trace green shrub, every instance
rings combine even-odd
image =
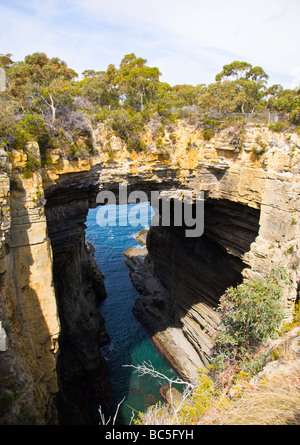
[[[213,130],[209,128],[205,130],[204,130],[202,134],[204,140],[208,140],[207,141],[211,139],[214,135],[215,134]]]
[[[254,376],[258,374],[266,365],[272,358],[272,354],[268,351],[264,351],[257,354],[251,354],[251,352],[245,356],[240,364],[240,368],[242,372],[245,372],[251,376]]]
[[[213,119],[205,119],[202,123],[203,125],[208,126],[215,128],[219,127],[221,124],[221,122],[219,121],[217,121]]]
[[[135,134],[139,134],[143,129],[144,124],[138,114],[131,111],[122,110],[118,110],[112,113],[112,117],[111,126],[116,135],[125,141]]]
[[[112,150],[111,149],[108,153],[108,156],[110,160],[111,160],[115,159],[116,155],[116,154],[117,153]]]
[[[287,125],[285,123],[281,122],[277,122],[277,123],[269,125],[269,129],[273,131],[274,132],[282,132],[287,129]]]
[[[43,157],[41,161],[41,165],[42,167],[46,167],[52,165],[53,163],[52,158],[50,156],[47,156]]]
[[[128,151],[135,151],[139,152],[144,150],[147,148],[145,143],[142,140],[142,135],[144,128],[144,122],[141,115],[132,111],[118,110],[112,113],[111,127],[115,134],[119,137],[126,143]]]
[[[13,129],[14,136],[14,140],[13,147],[16,149],[23,149],[28,141],[34,141],[38,142],[41,153],[49,145],[50,141],[50,136],[44,120],[35,114],[25,114],[22,120],[18,121],[15,125]]]
[[[127,148],[130,153],[133,149],[133,151],[140,152],[147,150],[147,147],[145,143],[137,136],[136,136],[127,140]]]
[[[41,166],[40,162],[33,156],[32,155],[28,153],[27,156],[27,160],[23,171],[23,175],[25,179],[32,177],[33,172],[39,169]]]
[[[78,159],[78,150],[75,144],[71,144],[69,148],[69,155],[74,159]]]
[[[216,348],[218,353],[221,354],[229,359],[240,360],[247,356],[251,350],[252,351],[261,344],[262,340],[272,337],[281,324],[284,314],[282,302],[282,287],[279,283],[278,278],[278,274],[272,273],[270,276],[258,279],[245,279],[244,282],[235,288],[229,288],[221,298],[219,310],[221,320],[216,341]]]

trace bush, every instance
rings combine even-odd
[[[112,115],[111,127],[115,134],[123,140],[127,145],[128,150],[131,151],[133,150],[138,152],[146,149],[146,145],[141,139],[142,133],[144,129],[144,123],[140,115],[131,111],[119,110],[121,111],[115,111]]]
[[[281,122],[277,122],[277,123],[269,125],[269,129],[273,131],[274,132],[282,132],[286,130],[287,129],[287,125],[285,123]]]
[[[187,389],[176,398],[173,394],[173,399],[167,404],[163,404],[159,403],[148,408],[146,413],[139,413],[138,419],[134,420],[134,424],[139,425],[199,425],[206,412],[210,410],[217,411],[228,408],[229,400],[222,392],[222,388],[217,388],[206,370],[199,369],[197,381],[191,389]]]
[[[26,161],[23,173],[24,178],[27,179],[31,177],[32,177],[33,172],[39,169],[41,166],[40,162],[33,156],[29,154],[27,154],[27,161]]]
[[[212,129],[208,128],[209,129],[204,130],[202,134],[203,135],[203,139],[208,141],[209,140],[214,136],[214,131]]]
[[[278,334],[282,336],[283,335],[290,330],[295,327],[300,327],[300,302],[295,303],[293,319],[291,322],[287,323],[283,323]]]
[[[25,114],[24,118],[18,122],[15,127],[15,137],[14,148],[24,148],[24,144],[29,141],[34,141],[38,142],[41,152],[47,147],[50,141],[50,136],[44,120],[35,114]]]
[[[278,281],[278,273],[273,272],[270,276],[259,279],[245,279],[244,282],[235,288],[229,288],[221,298],[219,310],[221,316],[221,320],[216,341],[216,345],[217,353],[221,354],[229,359],[240,360],[247,356],[251,350],[252,351],[261,344],[262,340],[272,337],[282,322],[284,315],[282,300],[282,287]]]
[[[51,147],[51,139],[49,130],[46,125],[45,120],[40,117],[35,113],[31,114],[26,112],[24,115],[17,115],[10,119],[3,119],[0,115],[0,140],[9,152],[13,149],[19,150],[23,150],[28,142],[37,142],[39,146],[41,155],[42,157],[44,155],[46,148]]]

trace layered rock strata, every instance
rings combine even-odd
[[[1,422],[9,424],[38,423],[87,424],[98,423],[98,406],[106,407],[111,405],[110,385],[105,363],[99,347],[109,342],[104,326],[104,322],[97,308],[100,300],[106,297],[103,277],[96,264],[93,254],[93,247],[86,243],[84,223],[89,206],[88,194],[77,192],[70,183],[62,188],[57,187],[58,195],[52,190],[47,195],[47,206],[40,171],[25,175],[21,172],[25,167],[28,155],[39,157],[34,143],[23,152],[13,152],[13,173],[3,173],[1,203],[1,312],[3,347],[0,352],[0,366],[3,383],[1,387]],[[89,185],[89,177],[84,182]]]
[[[147,239],[147,248],[141,252],[135,249],[126,254],[134,263],[132,278],[142,296],[136,300],[134,312],[161,345],[166,355],[177,369],[179,373],[188,375],[191,379],[196,377],[198,368],[208,366],[219,321],[216,311],[220,297],[228,287],[236,285],[242,281],[242,272],[247,266],[243,259],[244,253],[248,251],[258,232],[259,211],[236,203],[219,200],[217,201],[208,199],[204,207],[204,234],[200,237],[187,239],[185,235],[186,227],[151,227]],[[172,356],[171,350],[176,351]]]
[[[41,176],[37,171],[31,178],[25,179],[16,175],[10,180],[6,174],[2,174],[1,203],[1,276],[0,293],[1,319],[6,338],[6,346],[0,353],[1,387],[1,400],[0,404],[2,424],[57,423],[57,412],[55,402],[55,396],[58,390],[56,364],[60,327],[52,276],[52,252],[43,205],[43,192]]]

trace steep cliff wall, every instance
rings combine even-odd
[[[2,175],[1,200],[1,286],[0,292],[1,304],[1,318],[6,337],[6,348],[0,352],[1,386],[1,423],[7,424],[48,423],[57,423],[57,415],[54,398],[58,390],[56,372],[57,341],[60,329],[52,277],[52,253],[43,206],[43,192],[41,175],[35,171],[31,178],[26,179],[16,174],[10,179],[4,171]]]
[[[99,302],[106,297],[106,293],[102,275],[96,265],[93,257],[92,246],[87,245],[85,238],[84,224],[89,206],[88,195],[81,182],[81,189],[64,185],[64,189],[54,190],[46,192],[47,201],[46,212],[49,234],[53,251],[53,273],[59,316],[61,322],[60,343],[60,353],[57,366],[58,378],[60,391],[58,401],[60,420],[61,424],[91,424],[98,420],[98,407],[101,403],[102,408],[107,408],[111,405],[110,385],[105,362],[100,351],[100,347],[108,343],[109,339],[106,333],[104,323],[98,309]],[[85,185],[89,185],[89,178],[87,174]]]
[[[41,171],[29,172],[24,171],[28,157],[33,156],[40,161],[36,144],[31,144],[23,151],[11,153],[12,169],[6,161],[5,168],[11,171],[2,173],[1,216],[1,313],[3,345],[0,355],[1,385],[0,390],[1,396],[0,411],[1,423],[9,424],[38,423],[88,424],[94,423],[99,403],[104,407],[110,404],[110,386],[105,363],[99,348],[109,340],[104,328],[104,322],[97,308],[100,299],[106,297],[103,278],[94,260],[92,248],[85,242],[84,222],[89,206],[88,199],[70,184],[59,190],[57,195],[52,191],[47,196],[48,202],[46,206]],[[89,184],[89,177],[84,180]]]
[[[248,251],[258,232],[259,211],[239,204],[221,200],[208,200],[205,206],[204,232],[202,236],[197,238],[185,238],[185,227],[152,227],[147,238],[148,250],[154,273],[171,297],[172,307],[166,307],[167,315],[173,314],[171,322],[165,322],[166,327],[178,328],[176,337],[183,333],[192,345],[200,359],[195,364],[195,368],[207,365],[219,320],[215,310],[218,305],[220,297],[228,287],[236,285],[242,281],[242,272],[247,266],[243,259],[243,254]]]

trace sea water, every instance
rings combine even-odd
[[[135,204],[130,204],[126,206],[115,206],[117,213],[116,226],[100,226],[97,222],[97,213],[99,208],[89,210],[86,223],[86,237],[88,242],[92,243],[95,249],[95,258],[98,265],[105,278],[104,282],[108,297],[100,304],[99,309],[105,321],[105,327],[112,342],[101,350],[106,359],[115,402],[115,406],[125,398],[120,407],[116,423],[126,425],[130,423],[133,415],[137,418],[137,412],[143,412],[150,406],[161,400],[159,389],[168,382],[164,379],[160,379],[148,375],[140,376],[134,368],[124,366],[129,365],[137,366],[145,362],[150,362],[156,370],[171,378],[176,376],[175,372],[154,345],[149,335],[133,314],[132,309],[138,293],[131,281],[124,251],[141,244],[135,238],[142,229],[148,229],[153,215],[149,203],[143,203],[144,211],[140,212],[138,225],[119,226],[118,221],[125,212],[130,212]]]

